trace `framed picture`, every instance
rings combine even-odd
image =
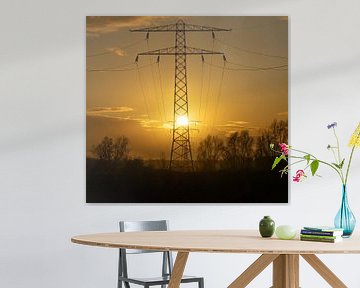
[[[123,16],[88,16],[86,22],[87,31],[86,44],[86,90],[87,104],[86,117],[86,202],[91,203],[288,203],[288,177],[271,170],[275,152],[269,146],[288,141],[288,16],[189,17]]]

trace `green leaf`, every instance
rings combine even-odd
[[[307,160],[307,164],[309,164],[310,160],[310,155],[308,154],[309,155],[305,155],[304,158],[305,159]]]
[[[341,170],[344,164],[345,160],[346,159],[343,159],[339,166],[340,168]]]
[[[272,165],[271,170],[272,170],[276,167],[277,163],[278,165],[281,160],[283,158],[280,156],[278,157],[276,157],[274,161],[273,166]]]
[[[341,166],[336,163],[332,162],[331,164],[332,164],[339,169],[342,169],[339,167]]]
[[[343,169],[342,168],[344,164],[345,159],[344,158],[340,164],[334,163],[332,161],[331,165],[332,164],[339,169]]]
[[[286,158],[284,154],[282,154],[282,155],[275,158],[271,169],[272,170],[278,165],[281,160],[286,160]]]
[[[281,160],[281,157],[276,157],[274,160],[271,170],[273,170],[278,164]]]
[[[270,145],[270,149],[273,149],[274,148],[274,144],[272,142]]]
[[[310,165],[311,170],[312,174],[313,177],[316,173],[319,167],[319,161],[317,160],[313,160],[311,164]]]

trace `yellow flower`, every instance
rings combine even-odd
[[[352,135],[351,140],[350,138],[349,146],[354,147],[352,146],[360,147],[360,121],[356,129]]]

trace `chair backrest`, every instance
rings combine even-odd
[[[122,232],[126,232],[147,231],[167,231],[169,226],[168,221],[169,220],[158,220],[154,221],[121,221],[119,222],[120,226],[120,231]]]
[[[131,232],[150,231],[168,231],[169,227],[168,222],[167,220],[157,220],[155,221],[121,221],[119,222],[120,228],[120,232]],[[130,254],[151,253],[155,253],[160,251],[141,250],[131,249],[130,249],[126,249],[126,254]]]
[[[163,253],[162,274],[163,276],[168,275],[172,273],[173,261],[171,253],[168,251],[165,252],[157,251],[141,250],[131,249],[119,249],[119,276],[123,276],[128,277],[127,266],[127,259],[126,255],[129,254],[152,253],[159,253],[159,252]],[[119,221],[120,228],[120,232],[129,232],[152,231],[166,231],[170,228],[167,220],[159,220],[157,221]]]

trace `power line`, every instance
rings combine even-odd
[[[136,62],[136,67],[137,75],[141,90],[144,100],[145,107],[149,122],[150,124],[150,118],[148,102],[146,96],[146,95],[142,81],[139,69],[138,70],[138,65]]]
[[[164,123],[164,117],[166,117],[162,115],[162,113],[158,99],[157,94],[157,87],[154,74],[153,66],[150,67],[152,80],[153,83],[152,88],[153,86],[154,96],[155,100],[159,115],[162,123]],[[149,51],[149,37],[146,37],[147,48]],[[150,57],[149,59],[149,63],[152,63],[152,61]]]
[[[157,68],[159,77],[158,77],[159,79],[159,83],[161,95],[161,100],[163,108],[164,115],[165,121],[166,119],[167,114],[166,111],[165,107],[164,98],[163,87],[161,74],[160,65],[159,61],[157,61]]]
[[[226,61],[224,61],[223,65],[223,69],[222,69],[220,82],[219,87],[218,93],[215,105],[215,110],[213,120],[213,126],[214,126],[217,119],[217,117],[219,106],[220,99],[222,90],[224,77],[225,71]]]
[[[126,49],[136,45],[144,41],[146,39],[143,39],[139,40],[124,46],[116,48],[110,50],[97,53],[91,54],[86,56],[87,58],[91,58],[105,55],[114,54],[117,48],[118,49]]]
[[[270,66],[263,67],[257,66],[248,66],[240,64],[237,65],[245,67],[243,68],[224,67],[225,70],[236,71],[287,71],[287,66],[289,65]],[[223,67],[215,64],[210,63],[206,61],[205,62],[207,65],[221,69],[223,69]]]
[[[201,55],[202,56],[202,60],[201,77],[201,86],[200,91],[199,106],[199,110],[198,115],[200,121],[201,119],[201,111],[202,101],[204,81],[204,57],[205,56]]]
[[[126,69],[130,67],[128,66],[132,66],[136,63],[132,62],[130,62],[125,64],[113,66],[107,67],[95,68],[89,69],[91,68],[87,68],[87,70],[104,70],[121,69]]]
[[[210,60],[210,66],[208,79],[207,92],[205,98],[205,107],[203,117],[203,122],[204,124],[206,119],[208,107],[209,101],[209,99],[212,94],[211,92],[210,94],[210,85],[212,77],[213,54],[212,53]],[[215,37],[213,35],[212,42],[212,50],[214,50],[215,41]],[[205,60],[204,61],[205,63]],[[212,85],[211,86],[212,88]]]
[[[121,72],[132,71],[140,69],[143,69],[150,66],[154,64],[155,63],[150,63],[145,65],[139,66],[135,66],[131,68],[130,67],[128,68],[109,68],[91,69],[87,69],[87,72]],[[132,65],[135,65],[135,63],[132,63]],[[123,66],[119,66],[117,67],[121,67]],[[126,67],[125,65],[124,67]]]
[[[136,69],[138,81],[140,85],[140,89],[142,93],[143,99],[144,99],[145,109],[147,116],[148,125],[151,125],[151,116],[150,118],[148,99],[147,100],[144,84],[141,75],[140,70],[141,69]],[[156,134],[155,132],[153,135],[155,137],[151,138],[155,145],[159,145],[159,143],[160,143]],[[136,67],[138,68],[138,64],[136,61]]]
[[[277,58],[284,59],[288,60],[288,57],[277,55],[266,53],[261,52],[247,49],[232,45],[226,43],[221,40],[217,39],[214,39],[217,41],[221,43],[226,46],[237,49],[243,52],[256,55],[273,58]]]
[[[233,65],[238,66],[240,66],[244,68],[255,69],[265,69],[273,67],[277,68],[281,68],[289,66],[286,64],[271,66],[259,66],[247,65],[239,63],[231,62],[227,60],[224,61],[226,62]]]

